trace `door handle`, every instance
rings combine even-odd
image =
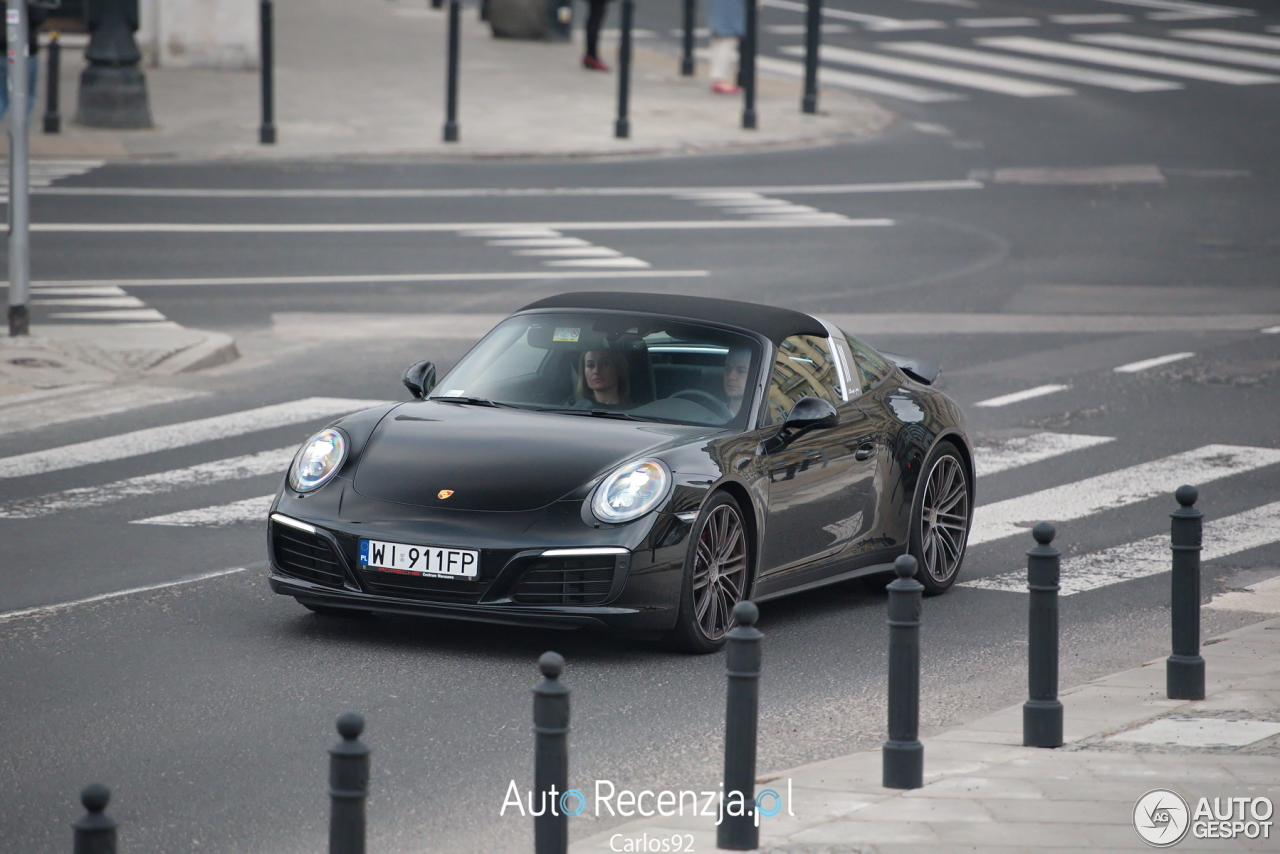
[[[875,443],[871,442],[865,442],[858,447],[854,455],[855,460],[864,461],[868,459],[875,451]]]

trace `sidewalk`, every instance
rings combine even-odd
[[[1182,795],[1193,818],[1202,797],[1226,810],[1225,798],[1269,798],[1272,809],[1280,802],[1280,617],[1205,641],[1202,652],[1207,670],[1206,700],[1194,702],[1166,699],[1164,658],[1063,692],[1066,745],[1057,749],[1023,748],[1020,704],[924,741],[925,786],[908,792],[881,788],[881,751],[869,751],[759,777],[757,789],[774,788],[785,798],[790,779],[793,817],[784,807],[777,817],[762,820],[759,851],[771,854],[889,854],[899,852],[1077,852],[1092,849],[1150,851],[1133,826],[1135,805],[1146,792],[1163,787]],[[638,820],[571,845],[574,854],[646,850],[639,843],[691,834],[698,854],[716,851],[713,818],[687,816]],[[1280,816],[1268,816],[1270,838],[1252,826],[1257,838],[1196,839],[1197,822],[1173,851],[1280,851]],[[1256,592],[1227,594],[1251,597],[1250,609],[1280,614],[1280,583],[1255,584]]]
[[[61,95],[64,131],[59,136],[39,133],[43,93],[34,120],[31,151],[34,158],[296,158],[311,157],[488,156],[551,157],[627,155],[815,145],[876,135],[892,121],[892,114],[869,100],[836,89],[821,92],[819,116],[800,113],[801,81],[759,75],[758,100],[759,131],[740,129],[742,97],[712,95],[703,65],[694,79],[679,76],[679,57],[653,49],[654,38],[635,38],[631,90],[631,139],[613,138],[618,76],[581,69],[581,45],[494,39],[471,2],[462,9],[459,114],[460,142],[443,144],[447,11],[431,9],[426,0],[310,0],[276,4],[276,146],[259,145],[259,72],[145,68],[155,129],[143,131],[90,130],[73,124],[83,52],[69,39],[62,56]],[[615,42],[606,38],[601,55],[614,66]],[[620,12],[612,3],[605,26],[617,28]]]

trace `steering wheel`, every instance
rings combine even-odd
[[[712,412],[712,414],[726,421],[732,418],[733,414],[724,403],[713,395],[701,389],[690,388],[678,391],[670,395],[671,398],[686,399],[697,403]]]

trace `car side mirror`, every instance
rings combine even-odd
[[[766,453],[774,453],[784,448],[801,435],[815,429],[826,429],[838,426],[839,416],[837,409],[829,402],[815,397],[805,397],[795,403],[776,436],[762,442],[762,450]]]
[[[434,364],[427,359],[410,366],[405,372],[402,379],[403,383],[416,399],[423,399],[434,387],[436,380],[436,370]]]

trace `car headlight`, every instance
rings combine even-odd
[[[671,475],[665,464],[655,459],[644,459],[621,466],[605,478],[597,488],[592,498],[591,509],[596,518],[609,523],[621,523],[631,521],[653,510],[667,494],[671,481]]]
[[[328,428],[312,436],[302,447],[295,457],[289,471],[288,481],[291,488],[299,492],[308,492],[319,488],[329,481],[338,470],[345,458],[347,450],[347,442],[345,436],[336,429]]]

